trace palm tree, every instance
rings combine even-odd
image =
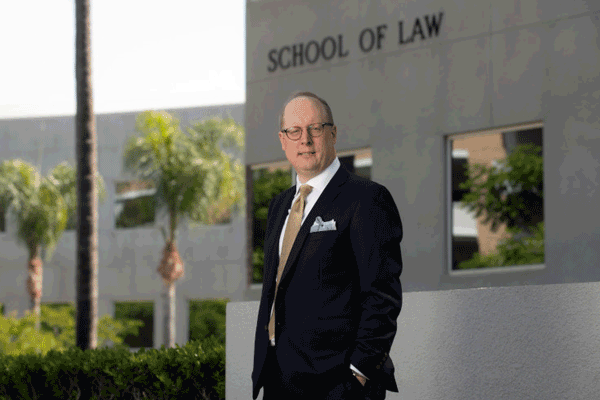
[[[76,281],[77,303],[76,319],[77,329],[76,346],[82,349],[95,348],[97,344],[97,330],[98,318],[97,311],[98,237],[97,233],[98,203],[96,180],[97,174],[97,145],[92,93],[91,74],[90,0],[76,0],[76,75],[77,97],[76,130],[76,144],[78,171],[77,184],[78,205],[77,214],[77,274]]]
[[[40,303],[42,292],[43,265],[42,254],[43,250],[47,251],[46,258],[50,256],[67,225],[69,213],[74,207],[69,196],[69,188],[73,188],[75,171],[67,163],[59,164],[46,178],[40,174],[36,167],[23,161],[17,159],[4,161],[0,166],[0,203],[7,206],[8,212],[16,222],[18,241],[26,247],[29,253],[28,264],[27,290],[31,298],[31,308],[36,317],[36,328],[39,329]]]
[[[231,209],[239,208],[243,197],[243,166],[229,153],[225,150],[241,152],[243,145],[243,129],[232,120],[214,120],[197,123],[185,133],[180,128],[179,121],[167,112],[147,111],[137,116],[136,129],[139,135],[130,138],[125,147],[124,156],[126,169],[140,179],[152,181],[156,190],[157,209],[166,212],[168,219],[168,231],[161,227],[166,242],[158,269],[165,285],[164,318],[165,327],[164,346],[173,347],[175,342],[175,282],[184,275],[184,266],[176,245],[176,235],[179,224],[183,218],[202,223],[215,223],[228,218]]]

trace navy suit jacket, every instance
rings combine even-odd
[[[350,363],[368,377],[370,382],[391,391],[397,391],[393,363],[388,355],[397,329],[396,322],[402,303],[402,292],[399,278],[402,268],[400,245],[402,230],[400,216],[392,196],[384,186],[349,173],[342,164],[304,221],[291,250],[279,286],[276,302],[275,352],[280,371],[281,384],[294,394],[311,394],[310,389],[325,388],[349,375]],[[254,399],[270,377],[263,373],[269,343],[268,324],[275,291],[275,282],[279,259],[278,243],[282,228],[296,190],[294,186],[276,196],[270,203],[265,241],[264,277],[255,338],[254,368],[252,374]],[[310,233],[310,228],[318,215],[325,221],[335,220],[336,230]]]

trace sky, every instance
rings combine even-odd
[[[245,0],[91,0],[92,84],[95,114],[118,112],[190,107],[245,102]],[[0,30],[0,119],[44,116],[74,115],[76,110],[75,79],[75,0],[27,0],[1,2],[0,13],[3,17]]]

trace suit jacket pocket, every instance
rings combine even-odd
[[[309,233],[307,237],[301,252],[301,257],[307,262],[314,263],[330,257],[335,248],[340,233],[336,231],[323,231],[321,232]]]

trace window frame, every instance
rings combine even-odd
[[[544,135],[544,120],[538,120],[536,121],[519,123],[486,128],[472,131],[458,132],[444,135],[444,145],[445,187],[445,250],[444,270],[447,275],[458,277],[464,277],[482,275],[499,274],[503,274],[538,271],[546,268],[546,263],[538,264],[510,265],[506,266],[471,269],[453,269],[453,237],[454,233],[453,218],[453,195],[452,168],[453,140],[457,138],[465,138],[497,133],[505,133],[513,131],[521,131],[538,128],[542,128],[542,139]],[[544,235],[544,248],[547,249],[546,238]],[[544,149],[542,145],[542,158],[544,155]],[[543,207],[545,210],[545,196]]]
[[[153,187],[153,182],[149,180],[131,179],[126,179],[124,180],[119,180],[114,182],[114,197],[112,203],[113,216],[112,220],[113,230],[118,231],[125,231],[133,229],[146,229],[150,228],[152,229],[156,227],[157,219],[157,207],[155,195],[156,195],[156,187],[126,191],[118,194],[117,186],[121,184],[136,182],[144,182],[145,185],[149,183]],[[153,197],[153,206],[154,210],[153,221],[151,222],[134,226],[121,227],[117,226],[117,220],[121,214],[122,211],[117,211],[118,207],[125,208],[128,201],[132,201],[143,198],[145,197]]]
[[[117,317],[117,304],[134,303],[148,303],[152,305],[152,323],[148,326],[144,326],[139,329],[143,332],[138,332],[138,336],[128,335],[124,338],[124,344],[128,345],[130,351],[135,352],[143,348],[148,349],[155,348],[157,339],[156,334],[156,325],[157,307],[156,303],[154,299],[112,299],[113,316],[112,317],[116,320],[123,318],[124,317]],[[141,340],[140,337],[143,333],[144,329],[150,331],[150,339],[151,345],[148,346],[134,347],[130,345],[125,341],[128,336]],[[126,319],[136,319],[133,317],[125,316]]]

